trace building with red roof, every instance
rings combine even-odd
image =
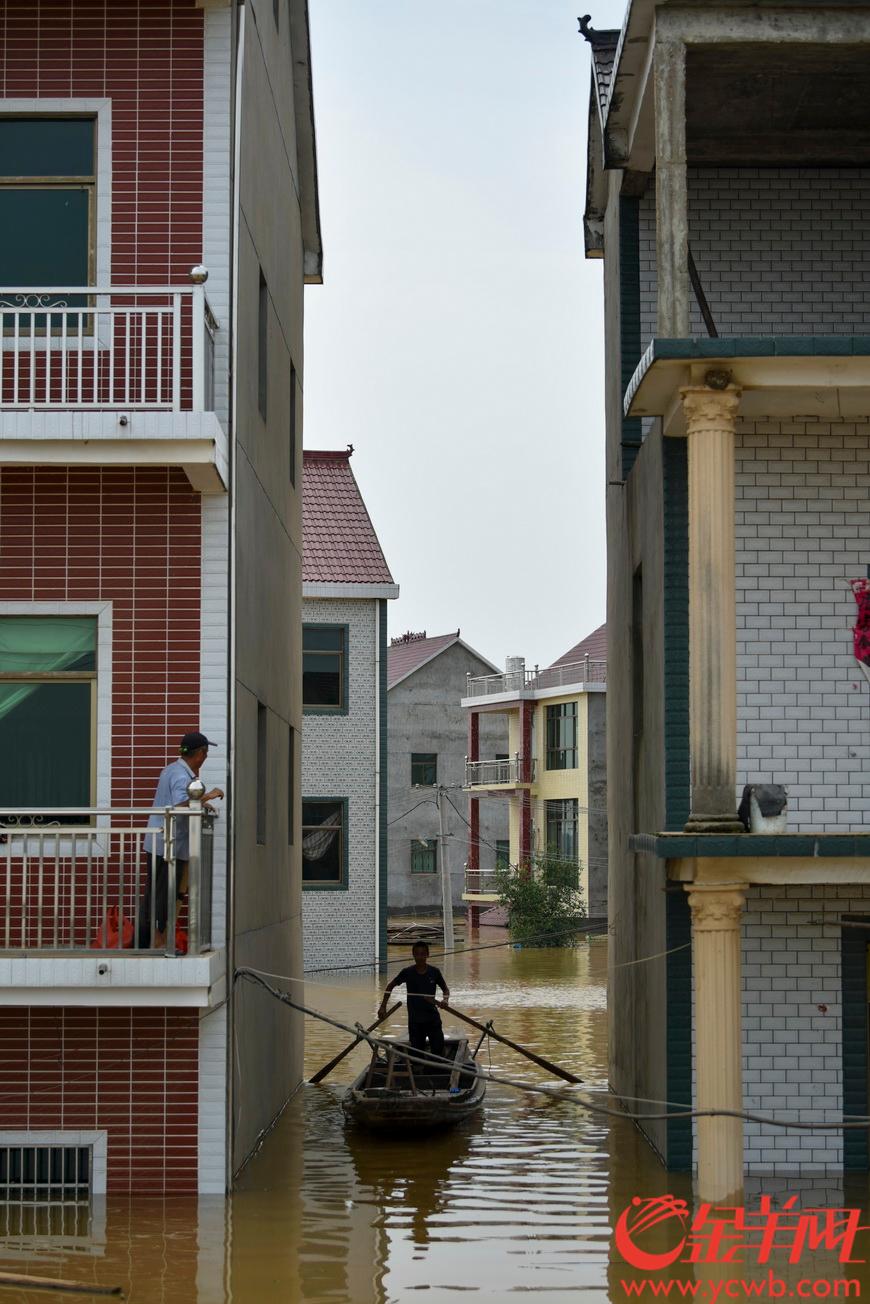
[[[386,958],[387,858],[387,602],[399,594],[351,466],[352,447],[342,451],[304,451],[302,484],[303,590],[302,617],[302,799],[300,821],[302,852],[303,942],[305,968],[319,968],[343,964],[380,962]]]

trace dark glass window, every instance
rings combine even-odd
[[[267,416],[268,384],[268,285],[261,269],[259,279],[258,306],[258,406],[261,416],[265,420]]]
[[[305,799],[302,805],[302,882],[341,886],[346,880],[346,806],[345,801]]]
[[[411,785],[432,786],[437,785],[437,754],[425,753],[411,753]]]
[[[560,769],[572,769],[577,767],[577,702],[547,705],[546,716],[546,766],[547,770]]]
[[[256,763],[256,841],[263,846],[266,842],[267,796],[267,758],[268,712],[266,705],[258,702],[257,706]]]
[[[510,866],[510,843],[509,839],[497,839],[495,843],[495,868],[498,870],[507,870]]]
[[[546,801],[546,847],[547,857],[559,861],[576,862],[578,857],[578,799]]]
[[[35,118],[0,118],[0,285],[25,289],[30,286],[80,286],[92,283],[95,210],[95,120],[91,118]],[[47,303],[63,301],[70,307],[83,305],[85,297],[59,294],[45,298]],[[3,327],[7,332],[15,328],[11,318],[3,317]],[[30,317],[19,323],[19,331],[29,329]],[[3,300],[1,306],[15,306],[11,300]],[[44,319],[36,319],[36,326],[44,328]]]
[[[347,632],[345,627],[314,624],[303,626],[303,706],[307,708],[345,710],[347,706],[347,672],[346,655]]]
[[[436,858],[437,854],[437,839],[427,839],[422,844],[419,838],[411,841],[411,873],[428,874],[434,874],[437,870]]]
[[[48,812],[92,805],[93,786],[93,732],[96,678],[96,619],[92,617],[33,617],[1,616],[0,623],[0,802],[5,807],[45,808]]]

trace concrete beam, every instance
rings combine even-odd
[[[657,40],[704,45],[720,43],[763,43],[828,45],[833,44],[854,45],[870,43],[870,11],[837,11],[806,7],[774,8],[763,7],[739,8],[726,6],[678,7],[669,5],[656,8]]]
[[[663,41],[656,39],[654,54],[656,177],[657,309],[657,335],[667,338],[683,338],[691,335],[688,264],[688,208],[686,154],[686,117],[685,45],[679,41]]]

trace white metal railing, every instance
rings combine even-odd
[[[466,698],[485,697],[497,694],[532,692],[576,684],[585,685],[606,685],[606,661],[591,659],[587,657],[577,662],[545,668],[524,669],[486,676],[467,676]]]
[[[205,298],[202,283],[183,287],[159,286],[81,287],[0,287],[0,410],[212,410],[214,387],[214,337],[218,327]]]
[[[554,884],[560,883],[575,887],[579,885],[581,865],[579,860],[567,860],[537,855],[533,855],[530,859],[528,870],[533,880],[543,879]],[[497,889],[497,877],[503,871],[493,867],[475,869],[466,864],[464,868],[466,893],[494,893]]]
[[[528,760],[518,754],[511,757],[473,761],[466,759],[465,768],[466,775],[465,787],[479,786],[514,785],[533,782],[536,774],[536,762],[534,757]]]
[[[190,806],[161,809],[132,809],[0,810],[0,952],[121,950],[128,953],[162,951],[171,956],[185,950],[177,925],[186,935],[186,950],[195,953],[211,948],[213,815],[192,796]],[[184,864],[176,855],[179,819],[188,821],[187,908],[178,914],[177,897],[182,888]],[[144,842],[149,831],[163,837],[163,867]],[[157,914],[163,881],[166,887],[164,941],[159,937]],[[162,828],[148,830],[148,819],[156,813],[163,816]]]

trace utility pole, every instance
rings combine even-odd
[[[439,863],[442,893],[443,943],[444,951],[452,951],[454,947],[454,936],[451,879],[447,859],[447,837],[445,808],[446,794],[443,786],[438,784],[437,795],[437,803],[439,819]]]

